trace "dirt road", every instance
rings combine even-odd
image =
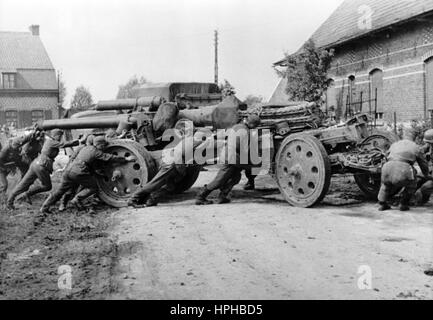
[[[282,199],[271,178],[258,178],[258,192],[244,192],[238,186],[233,194],[233,204],[195,207],[193,199],[198,187],[211,180],[216,171],[202,172],[195,187],[186,194],[175,197],[155,208],[115,210],[104,205],[98,205],[97,214],[84,213],[71,209],[63,213],[55,212],[38,225],[34,224],[36,214],[45,196],[36,197],[32,206],[18,202],[18,210],[11,212],[0,211],[0,299],[259,299],[433,299],[433,278],[424,273],[433,269],[433,206],[417,208],[407,214],[396,211],[379,214],[374,203],[366,202],[351,179],[345,178],[336,179],[322,206],[309,210],[289,207]],[[62,288],[60,268],[67,266],[71,271],[71,289]]]
[[[433,216],[432,207],[417,208],[408,213],[393,211],[382,214],[378,212],[374,203],[363,202],[353,184],[345,178],[333,187],[332,196],[326,198],[323,206],[312,209],[292,208],[282,201],[270,178],[260,178],[258,185],[259,191],[247,193],[238,188],[234,192],[232,204],[203,207],[194,206],[192,198],[197,190],[193,190],[180,197],[176,197],[158,207],[134,210],[124,209],[113,216],[113,234],[117,237],[119,259],[115,274],[118,290],[110,298],[133,299],[412,299],[433,299],[433,278],[424,273],[433,267]],[[214,176],[215,172],[202,173],[196,186],[200,186]]]

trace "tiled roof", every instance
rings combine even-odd
[[[433,0],[345,0],[311,37],[314,41],[317,47],[322,47],[326,48],[333,47],[344,42],[358,38],[367,34],[395,24],[400,23],[429,12],[433,12]],[[364,28],[368,25],[362,22],[362,17],[366,16],[370,12],[372,13],[371,28]],[[275,63],[278,64],[286,60],[285,59]]]
[[[346,0],[322,25],[313,35],[312,38],[318,47],[328,47],[360,36],[365,34],[412,18],[433,10],[433,0]],[[360,28],[359,23],[364,15],[369,13],[370,8],[372,13],[372,20],[371,29]],[[362,27],[367,25],[361,22]]]
[[[35,36],[28,32],[0,32],[0,70],[32,69],[54,69],[51,61],[39,36]]]

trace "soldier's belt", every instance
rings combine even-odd
[[[415,163],[411,161],[403,159],[390,159],[390,161],[400,162],[408,164],[411,166],[414,166]]]

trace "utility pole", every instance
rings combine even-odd
[[[214,69],[215,67],[214,74],[214,81],[218,86],[218,32],[216,29],[214,32],[214,39],[215,57],[215,64]]]
[[[60,101],[61,100],[60,93],[60,84],[61,78],[60,80],[61,75],[59,70],[58,69],[57,76],[57,83],[58,87],[57,94],[58,104],[57,102],[58,110],[58,117],[59,119],[62,118],[62,107]]]

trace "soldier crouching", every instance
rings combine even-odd
[[[393,144],[389,151],[388,162],[382,167],[382,182],[378,198],[380,207],[378,211],[383,211],[391,209],[388,202],[390,198],[402,190],[400,205],[400,211],[409,211],[409,203],[417,188],[417,172],[413,165],[417,162],[425,179],[430,179],[428,165],[427,161],[421,149],[413,140],[413,136],[412,132],[406,132],[404,139]]]
[[[416,205],[423,205],[427,203],[430,199],[431,195],[433,192],[433,180],[429,178],[428,179],[424,177],[419,177],[418,182],[418,188],[415,194],[415,201]],[[433,161],[432,157],[433,145],[433,129],[425,131],[424,138],[423,142],[427,144],[424,147],[426,155],[427,160],[431,163]]]
[[[47,198],[40,210],[41,214],[45,214],[50,213],[50,207],[62,198],[68,191],[77,189],[80,185],[84,188],[76,194],[73,200],[71,200],[71,204],[75,205],[78,209],[82,209],[82,202],[89,197],[97,192],[98,189],[96,181],[91,169],[95,161],[112,162],[112,161],[121,163],[132,162],[136,160],[133,156],[126,157],[117,156],[103,152],[103,151],[107,145],[106,137],[100,136],[94,138],[93,145],[83,147],[78,153],[72,162],[64,172],[61,184],[58,189]]]

